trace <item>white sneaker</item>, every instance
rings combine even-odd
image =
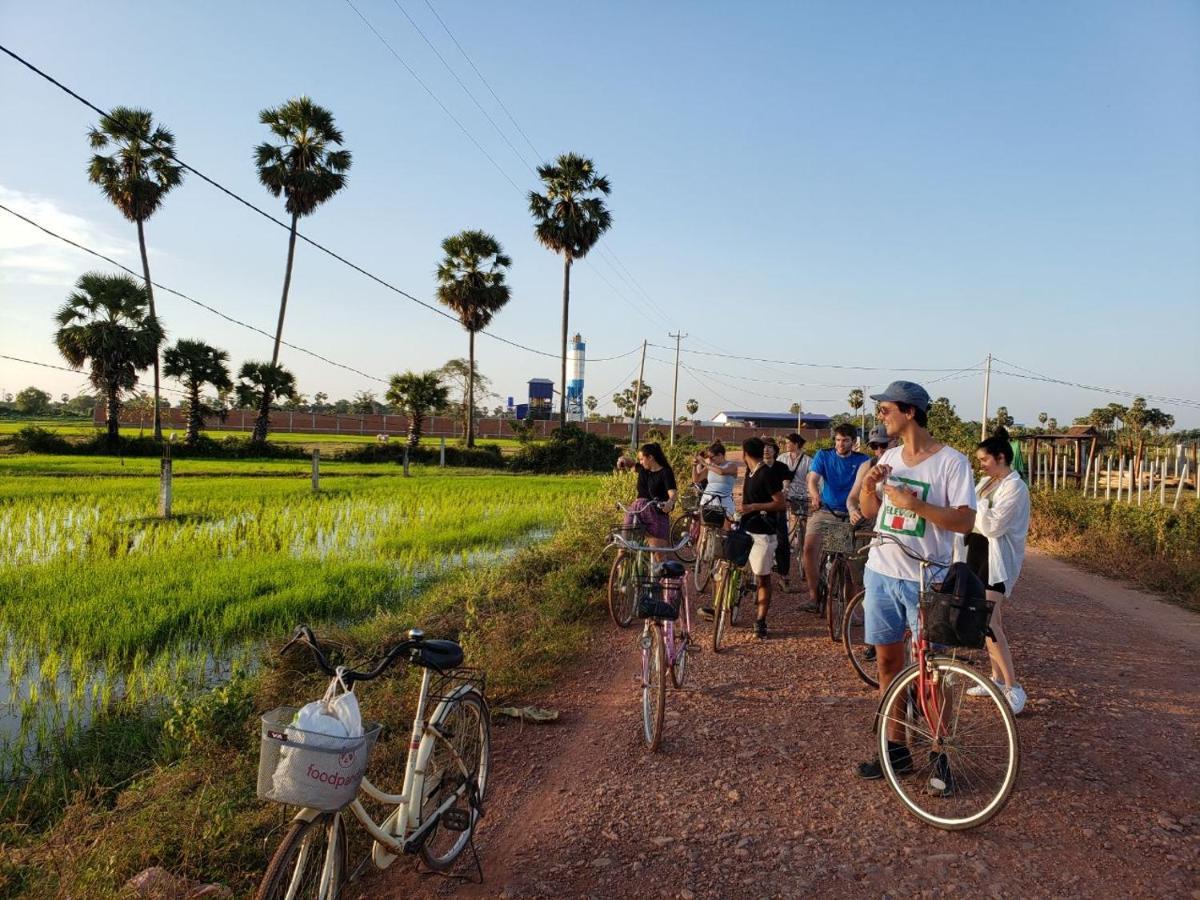
[[[977,697],[981,697],[988,696],[988,691],[983,686],[976,684],[968,688],[966,692],[968,696]],[[998,679],[993,676],[992,681],[1000,689],[1003,694],[1004,686],[1002,679]]]
[[[1027,699],[1027,695],[1024,689],[1019,685],[1014,685],[1013,687],[1002,689],[1011,706],[1014,716],[1020,714],[1024,708]]]

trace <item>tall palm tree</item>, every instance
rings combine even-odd
[[[110,156],[98,153],[92,156],[88,168],[88,176],[129,221],[136,223],[145,286],[151,318],[157,318],[143,224],[160,206],[166,194],[183,181],[183,169],[174,159],[174,136],[167,128],[154,125],[151,111],[121,106],[102,117],[98,126],[89,130],[89,142],[92,149],[99,151],[114,148]],[[159,362],[156,348],[153,364],[153,384],[154,406],[153,419],[154,439],[162,441]]]
[[[543,246],[564,257],[560,425],[566,424],[566,387],[570,274],[573,261],[585,257],[611,225],[611,214],[602,198],[612,192],[608,178],[597,174],[592,160],[573,153],[559,155],[554,164],[543,164],[536,170],[545,187],[544,195],[532,190],[529,194],[529,209],[535,220],[535,237]]]
[[[352,156],[348,150],[333,148],[342,146],[343,134],[336,126],[331,112],[303,96],[288,101],[279,107],[261,110],[259,123],[268,126],[277,143],[265,142],[257,146],[254,154],[260,181],[272,195],[285,197],[285,209],[291,216],[287,259],[277,326],[270,365],[277,366],[293,266],[299,217],[308,216],[345,186]],[[272,398],[269,387],[262,396],[253,436],[254,441],[265,441],[269,428],[269,414]]]
[[[430,411],[440,408],[448,402],[449,390],[441,381],[439,374],[436,370],[419,373],[408,371],[402,374],[394,374],[390,380],[390,386],[385,396],[390,403],[408,418],[408,446],[414,448],[419,444],[424,420]]]
[[[157,349],[162,340],[161,325],[150,311],[150,301],[146,289],[128,275],[108,275],[94,272],[81,275],[76,286],[56,315],[58,326],[54,338],[57,348],[72,368],[81,370],[85,363],[90,363],[89,382],[107,398],[107,435],[110,445],[118,441],[121,394],[133,390],[137,383],[137,372],[150,366],[157,359]]]
[[[209,411],[201,399],[201,390],[207,384],[212,385],[218,392],[231,390],[233,386],[228,366],[229,354],[202,341],[181,339],[163,352],[163,372],[166,377],[180,380],[188,393],[189,411],[186,441],[193,445],[199,440],[205,413]]]
[[[235,388],[235,394],[238,406],[244,408],[259,408],[261,418],[261,409],[265,405],[269,413],[272,402],[276,399],[290,399],[297,395],[295,375],[283,366],[263,361],[246,361],[238,372],[239,381]]]
[[[512,262],[494,237],[480,230],[465,230],[445,239],[441,245],[444,256],[437,270],[437,297],[440,302],[455,312],[469,336],[469,364],[467,390],[464,399],[465,430],[468,448],[475,446],[474,411],[475,360],[475,335],[490,323],[495,314],[510,301],[510,288],[504,281]]]

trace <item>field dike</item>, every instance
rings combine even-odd
[[[288,819],[288,810],[255,797],[260,713],[279,705],[299,705],[323,694],[326,681],[305,654],[278,657],[279,640],[263,651],[259,669],[197,696],[175,698],[158,714],[99,717],[62,755],[52,768],[24,782],[0,786],[0,896],[116,896],[129,878],[152,865],[190,879],[227,885],[238,897],[252,892]],[[611,501],[630,497],[633,482],[626,476],[603,479],[596,494],[567,501],[562,527],[548,541],[523,548],[507,560],[450,573],[412,600],[402,613],[382,611],[354,625],[317,632],[339,649],[342,662],[361,663],[402,638],[410,627],[422,627],[429,636],[454,637],[463,643],[467,663],[487,671],[489,700],[510,702],[551,683],[560,671],[586,649],[590,634],[603,613],[602,596],[609,560],[600,554],[609,524],[616,520]],[[372,757],[372,770],[384,783],[401,778],[418,672],[397,672],[361,687],[360,697],[367,714],[387,727]]]

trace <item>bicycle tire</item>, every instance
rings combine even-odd
[[[806,524],[807,518],[795,517],[789,535],[792,559],[796,561],[797,577],[801,582],[805,577],[803,552],[806,534]]]
[[[852,595],[853,585],[853,579],[848,561],[843,557],[839,557],[835,563],[827,608],[827,620],[830,639],[836,643],[842,640],[842,625],[844,616]]]
[[[992,819],[1006,805],[1019,773],[1020,751],[1015,719],[1007,700],[990,680],[966,665],[950,658],[936,658],[927,661],[929,683],[936,684],[942,708],[940,715],[948,734],[942,738],[934,738],[934,729],[919,712],[915,721],[900,722],[909,732],[908,743],[913,763],[912,773],[897,772],[887,749],[888,723],[900,718],[893,710],[908,706],[907,696],[919,688],[919,663],[909,666],[897,675],[881,700],[876,723],[883,773],[890,787],[909,812],[926,823],[945,830],[962,830],[977,827]],[[951,786],[949,793],[934,793],[933,778]],[[966,695],[967,688],[981,686],[987,697],[974,698]],[[939,766],[938,753],[948,765],[948,777]]]
[[[620,552],[614,561],[610,570],[608,582],[607,597],[610,616],[617,626],[623,628],[628,627],[633,618],[633,607],[637,599],[630,596],[636,593],[635,584],[635,565],[634,557],[628,553]]]
[[[731,577],[736,588],[730,592],[728,610],[730,627],[737,625],[740,619],[743,601],[748,589],[745,576],[740,568],[731,572]]]
[[[661,742],[666,700],[666,667],[665,650],[661,626],[656,622],[650,625],[648,631],[651,641],[650,648],[643,648],[645,658],[642,693],[643,717],[643,736],[647,749],[652,752],[657,750]]]
[[[878,688],[877,665],[876,661],[866,659],[863,654],[867,646],[865,639],[863,612],[864,591],[859,591],[847,604],[843,616],[841,628],[841,639],[851,667],[862,681],[872,688]]]
[[[674,646],[673,660],[670,665],[671,681],[675,689],[682,689],[686,681],[688,662],[688,654],[690,642],[690,635],[678,627],[683,623],[671,623],[669,628]]]
[[[433,735],[433,748],[426,762],[421,788],[421,819],[422,823],[451,796],[465,786],[467,790],[450,809],[465,811],[469,825],[462,832],[442,827],[440,821],[432,827],[420,845],[420,857],[431,868],[440,872],[448,869],[469,843],[481,812],[490,768],[490,718],[485,699],[476,691],[470,690],[444,702],[432,724],[442,736]]]
[[[293,821],[272,857],[255,896],[256,900],[276,900],[280,898],[311,898],[315,900],[335,900],[345,879],[347,854],[345,828],[340,811],[321,814],[309,821],[297,820]],[[334,872],[327,873],[327,867],[332,864]]]
[[[726,622],[726,609],[734,575],[731,569],[727,568],[723,576],[717,581],[717,586],[714,590],[713,607],[712,648],[714,653],[719,653]]]
[[[697,595],[702,594],[712,577],[714,568],[713,561],[715,553],[714,541],[716,536],[712,529],[702,526],[699,542],[693,568],[693,583],[696,589]]]
[[[671,547],[679,544],[685,534],[690,533],[693,517],[689,514],[683,514],[672,523],[669,540]],[[692,544],[688,543],[674,553],[677,560],[686,565],[691,564],[696,559],[696,549]]]

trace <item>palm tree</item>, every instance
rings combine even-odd
[[[186,442],[193,445],[199,440],[205,414],[212,411],[201,401],[201,390],[207,384],[212,385],[218,392],[231,390],[233,386],[228,366],[229,354],[200,340],[181,339],[163,352],[163,372],[166,377],[177,379],[182,382],[188,394],[189,410]]]
[[[166,128],[154,126],[152,113],[148,110],[116,106],[110,113],[102,117],[98,126],[90,129],[88,137],[92,149],[99,151],[114,146],[112,155],[94,154],[88,166],[88,176],[129,221],[136,223],[150,318],[157,318],[144,232],[144,222],[158,209],[167,193],[183,181],[183,168],[174,159],[174,135]],[[155,440],[162,441],[159,362],[156,346],[153,364],[153,388],[154,402],[153,427]]]
[[[291,216],[287,260],[277,326],[270,365],[277,366],[294,260],[298,218],[309,215],[344,187],[351,162],[349,150],[331,148],[343,144],[343,134],[335,125],[333,115],[306,96],[285,102],[281,107],[261,110],[259,123],[268,126],[279,143],[264,142],[256,147],[255,156],[260,181],[274,197],[286,197],[285,209]],[[269,428],[269,414],[272,398],[269,388],[262,395],[252,440],[265,441]]]
[[[266,406],[269,412],[272,401],[278,398],[294,398],[297,392],[294,374],[282,366],[262,361],[246,361],[238,372],[239,383],[234,387],[238,406],[242,408],[259,408],[261,418],[261,409]],[[256,420],[256,433],[259,424]]]
[[[94,272],[81,275],[76,286],[56,315],[55,345],[73,369],[82,369],[85,362],[90,362],[89,382],[107,397],[107,435],[110,445],[117,442],[119,434],[120,397],[123,392],[131,391],[137,386],[137,372],[150,366],[157,358],[157,350],[163,336],[160,324],[150,311],[150,303],[147,290],[128,275],[108,275]]]
[[[584,258],[611,225],[611,215],[602,198],[612,191],[607,177],[596,174],[594,163],[589,159],[573,153],[559,155],[554,164],[542,164],[536,172],[545,186],[545,195],[532,190],[529,194],[529,209],[535,220],[535,237],[543,246],[564,257],[560,425],[566,425],[566,388],[570,270],[575,260]]]
[[[693,417],[696,415],[699,409],[699,402],[695,399],[690,399],[685,403],[685,408],[688,414]]]
[[[597,398],[592,395],[588,395],[583,402],[588,411],[589,417],[594,415],[599,402]]]
[[[424,419],[430,411],[443,407],[449,399],[449,389],[442,383],[437,371],[428,371],[420,374],[408,371],[402,374],[395,374],[391,377],[386,399],[408,418],[408,446],[414,448],[419,444]]]
[[[441,246],[445,255],[437,270],[437,298],[441,303],[454,311],[469,335],[469,363],[467,389],[464,400],[465,430],[468,447],[474,447],[475,335],[490,323],[495,314],[507,304],[510,298],[510,288],[505,282],[506,273],[512,263],[495,237],[480,230],[465,230],[445,239]]]

